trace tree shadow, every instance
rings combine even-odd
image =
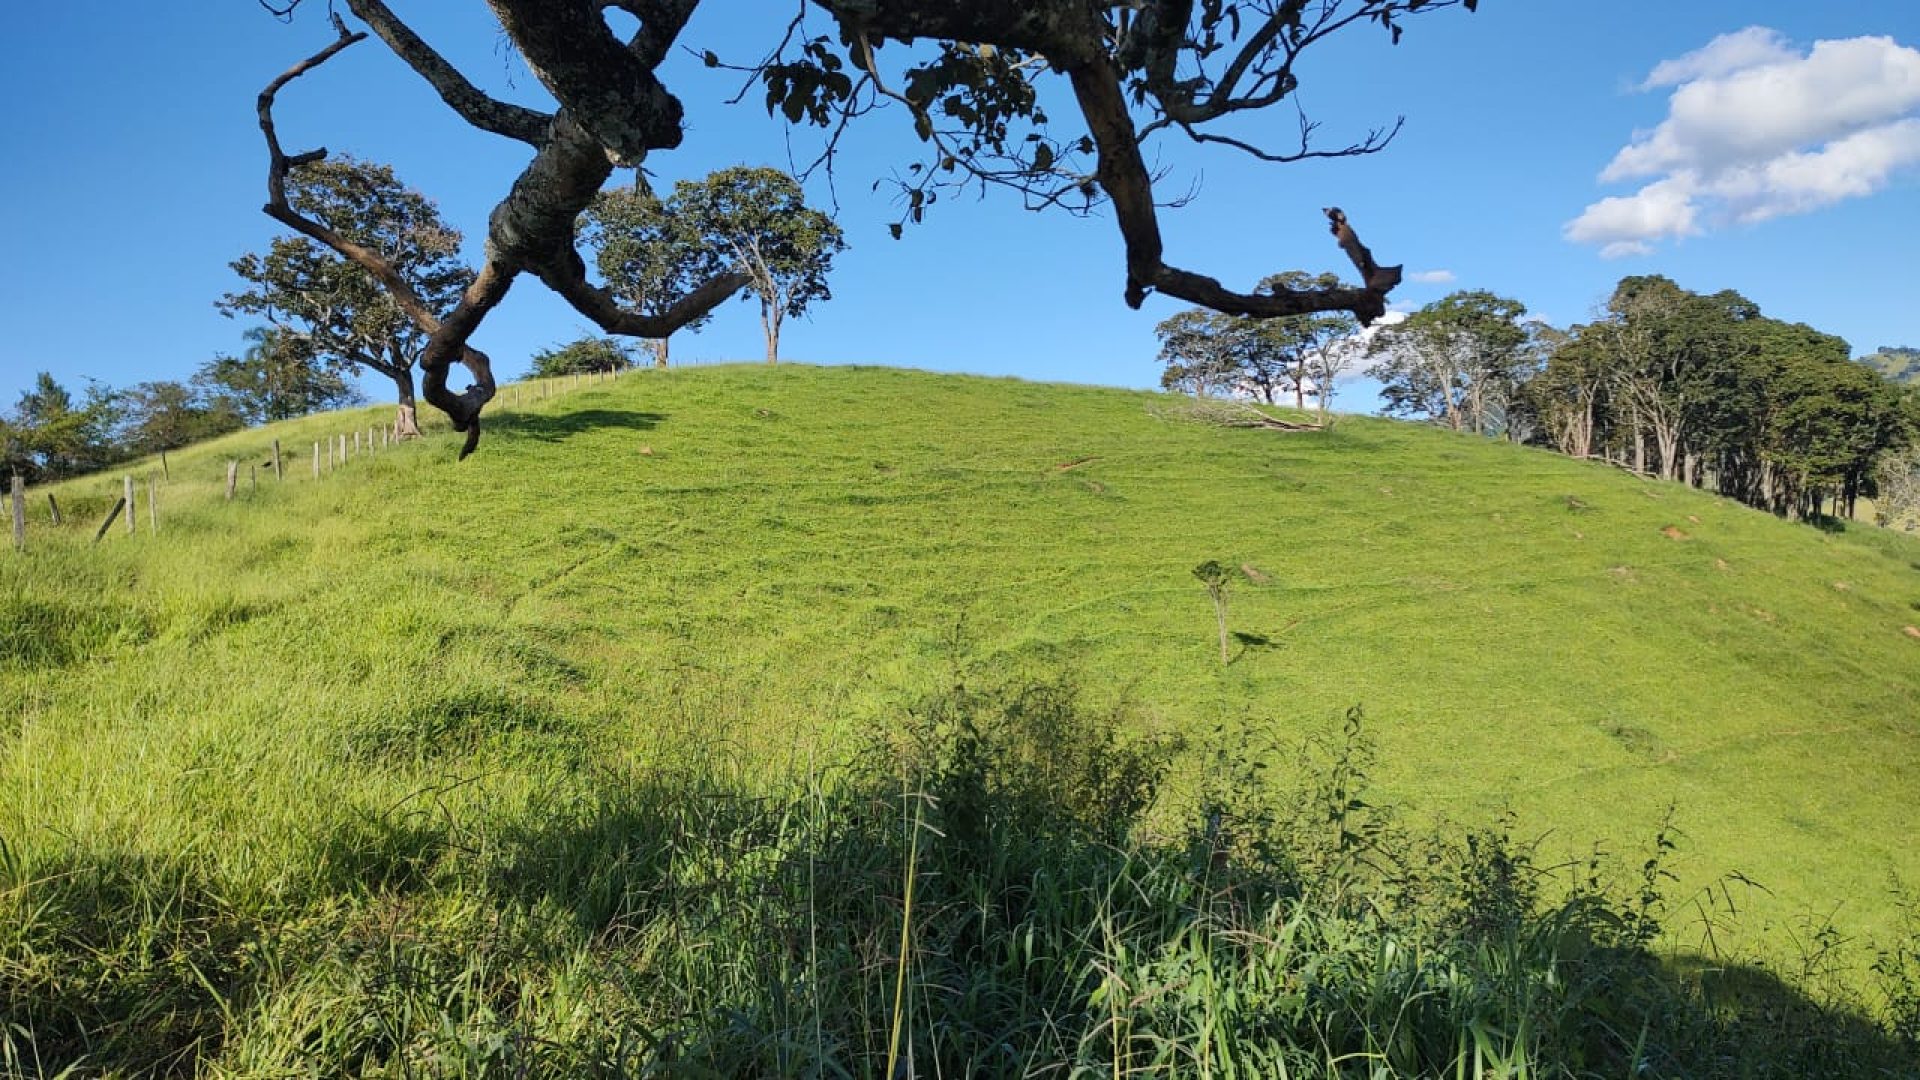
[[[652,430],[668,418],[664,413],[614,409],[586,409],[557,414],[510,412],[488,421],[490,428],[509,436],[523,437],[545,442],[560,442],[586,431],[609,428],[636,431]]]
[[[1240,649],[1229,662],[1229,666],[1238,662],[1253,652],[1278,649],[1280,644],[1269,635],[1234,630],[1230,636],[1240,645]]]

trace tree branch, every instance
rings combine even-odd
[[[675,148],[682,140],[683,108],[652,71],[672,41],[655,39],[684,23],[684,12],[677,24],[668,21],[650,31],[644,25],[632,48],[618,40],[608,26],[596,0],[487,0],[490,7],[544,86],[619,164],[637,166],[650,150]],[[681,3],[666,3],[666,7],[678,9]]]
[[[666,338],[679,329],[698,320],[748,284],[750,278],[737,271],[724,272],[708,280],[658,315],[644,315],[620,306],[608,291],[592,285],[585,276],[584,264],[569,247],[563,254],[536,270],[542,280],[579,312],[608,333],[651,339]]]
[[[496,100],[478,89],[379,0],[348,0],[348,8],[385,42],[391,50],[434,88],[444,102],[472,126],[537,147],[543,143],[553,116],[529,108]]]
[[[1078,102],[1098,149],[1099,163],[1095,178],[1111,199],[1126,248],[1127,264],[1126,302],[1137,310],[1151,289],[1228,314],[1262,317],[1279,317],[1334,310],[1348,310],[1365,325],[1384,315],[1386,293],[1399,282],[1399,267],[1380,268],[1354,237],[1341,216],[1336,226],[1336,234],[1366,281],[1361,289],[1304,290],[1278,289],[1268,294],[1245,294],[1226,289],[1215,279],[1166,265],[1152,192],[1152,179],[1145,166],[1113,65],[1103,58],[1066,69]]]

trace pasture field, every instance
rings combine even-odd
[[[877,883],[868,914],[834,924],[793,874],[755,879],[757,860],[821,874],[840,799],[881,788],[871,762],[915,759],[962,790],[1037,799],[1054,777],[1073,852],[1022,848],[1037,867],[1111,850],[1101,814],[1141,835],[1177,839],[1220,792],[1342,792],[1343,745],[1365,751],[1363,815],[1422,836],[1505,835],[1528,866],[1594,865],[1594,886],[1659,913],[1666,968],[1763,965],[1809,998],[1898,1013],[1902,935],[1915,932],[1901,886],[1920,876],[1920,542],[1861,526],[1829,533],[1595,464],[1389,421],[1344,417],[1331,431],[1288,434],[1198,424],[1166,395],[866,368],[751,366],[637,372],[502,409],[467,462],[444,430],[311,478],[311,441],[384,421],[380,407],[251,430],[171,455],[156,535],[146,513],[90,542],[120,474],[56,488],[69,524],[54,530],[35,492],[27,552],[0,558],[0,1006],[0,1073],[99,1075],[480,1075],[602,1039],[553,1075],[887,1075],[897,1048],[1014,1076],[1053,1060],[1032,1030],[994,1067],[940,1027],[932,969],[940,947],[894,940],[956,869],[913,885],[924,818],[895,806],[907,848],[841,849]],[[1325,1031],[1316,1075],[1418,1075],[1446,1053],[1383,1041],[1344,1058]],[[1088,999],[1111,1020],[1076,1042],[1100,1074],[1150,1070],[1109,990]],[[841,948],[851,990],[824,1006],[817,968],[757,972],[760,933],[816,959]],[[1260,1075],[1244,1047],[1192,1052],[1166,1036],[1171,1074]],[[1210,558],[1236,570],[1227,594],[1230,662],[1221,664],[1213,607],[1192,568]],[[220,497],[228,459],[258,465],[278,436],[288,472]],[[1619,1060],[1554,1059],[1565,1075],[1628,1075],[1634,1035]],[[974,739],[970,708],[1023,731],[1014,750]],[[833,1018],[847,1012],[905,1018],[902,1040]],[[803,922],[771,924],[775,888],[793,888]],[[980,778],[974,758],[1038,779],[1031,788]],[[1528,1033],[1507,1029],[1486,1053],[1527,1055]]]

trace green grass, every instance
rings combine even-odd
[[[343,1072],[391,1069],[414,1047],[509,1036],[522,1016],[554,1047],[643,1032],[660,1039],[710,1012],[661,988],[703,986],[741,1011],[841,968],[888,1015],[896,960],[905,849],[879,835],[843,771],[951,687],[1071,679],[1087,707],[1134,738],[1175,743],[1138,835],[1185,836],[1223,731],[1240,757],[1291,777],[1294,748],[1359,702],[1369,716],[1372,794],[1416,830],[1460,836],[1507,813],[1543,866],[1605,846],[1636,866],[1670,812],[1681,838],[1666,867],[1664,949],[1757,960],[1856,989],[1905,916],[1889,882],[1920,879],[1911,794],[1920,784],[1920,607],[1920,543],[1865,528],[1823,534],[1696,493],[1532,451],[1357,417],[1324,434],[1284,435],[1190,424],[1160,395],[871,369],[750,367],[638,373],[504,409],[468,462],[444,432],[311,478],[311,442],[383,421],[383,408],[305,419],[171,454],[158,531],[91,533],[120,488],[116,475],[57,488],[69,525],[53,531],[38,493],[28,551],[0,566],[0,905],[2,1003],[31,1008],[41,1044],[91,1053],[82,1069],[284,1076],[287,1047],[309,1046]],[[765,908],[764,889],[793,890],[796,851],[868,901],[824,947],[761,949],[743,912],[820,915],[814,900]],[[709,1062],[733,1072],[884,1071],[886,1041],[829,1052],[825,1004],[788,1003],[781,1040],[818,1026],[811,1056],[748,1056],[706,1027]],[[1186,934],[1192,897],[1138,906],[1060,901],[1088,927],[1118,918]],[[1228,590],[1233,662],[1220,665],[1212,604],[1191,569],[1209,559],[1258,572]],[[1147,847],[1088,876],[1153,896],[1184,847]],[[221,499],[226,460],[260,462],[279,436],[289,476]],[[1008,1036],[1045,1060],[1116,1055],[1090,1028],[1058,1043]],[[1012,1012],[1069,998],[1105,946],[1070,964]],[[1060,863],[1072,830],[1007,859]],[[1381,931],[1335,921],[1310,928],[1378,946]],[[937,1019],[921,1011],[923,1050],[948,1062]],[[715,926],[713,955],[681,946]]]

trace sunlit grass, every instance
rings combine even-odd
[[[1130,737],[1182,738],[1155,813],[1177,822],[1201,799],[1210,732],[1249,732],[1280,777],[1300,739],[1361,702],[1372,722],[1374,796],[1416,822],[1486,824],[1504,809],[1547,864],[1593,847],[1642,852],[1670,809],[1680,834],[1668,945],[1799,960],[1823,920],[1847,936],[1889,942],[1899,929],[1889,878],[1920,879],[1911,793],[1920,789],[1920,639],[1920,543],[1860,528],[1829,535],[1683,489],[1508,446],[1356,417],[1323,434],[1283,435],[1180,422],[1158,395],[869,369],[752,366],[633,374],[508,400],[467,462],[445,430],[311,474],[313,442],[386,422],[378,406],[235,435],[137,467],[136,531],[91,536],[121,487],[118,473],[56,488],[68,524],[54,531],[36,491],[27,551],[0,566],[0,904],[0,984],[98,988],[47,1007],[70,1017],[140,1015],[136,1028],[234,1075],[281,1074],[266,1047],[365,1044],[364,1024],[457,1014],[479,1034],[523,1010],[586,1037],[612,985],[655,1033],[685,1020],[630,984],[690,978],[668,936],[689,931],[640,917],[648,889],[725,873],[700,861],[814,849],[843,766],[933,692],[1010,673],[1063,673]],[[1221,666],[1212,605],[1191,569],[1206,559],[1252,570],[1229,585],[1230,664]],[[204,1017],[181,1003],[233,1013],[234,1047],[204,1045]],[[897,957],[878,945],[868,985],[885,1014]],[[727,824],[758,793],[801,818]],[[92,949],[100,980],[54,980],[51,970]],[[625,828],[687,838],[683,865],[671,845],[621,846]],[[743,842],[733,829],[798,829],[787,848]],[[1731,871],[1763,886],[1686,904]],[[1873,952],[1858,943],[1838,966],[1860,986]],[[867,869],[898,891],[900,851]],[[368,978],[387,968],[425,972],[417,985]],[[238,497],[223,499],[227,461],[242,461]],[[159,490],[160,531],[149,532],[147,479]],[[278,436],[287,479],[260,468]],[[1741,910],[1737,928],[1706,921],[1730,901]],[[501,1001],[500,985],[541,1000]]]

